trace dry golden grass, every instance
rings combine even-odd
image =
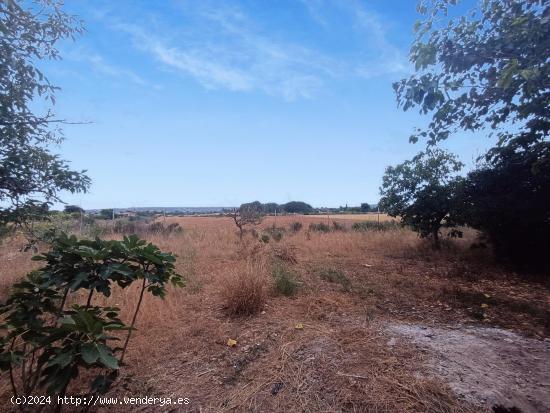
[[[191,403],[185,411],[202,412],[254,412],[299,411],[352,412],[466,412],[483,411],[459,401],[444,383],[426,378],[423,356],[404,346],[387,347],[387,335],[381,326],[388,321],[407,321],[428,324],[440,323],[477,322],[469,309],[477,296],[466,301],[460,290],[501,298],[486,309],[483,323],[504,326],[542,337],[549,336],[550,295],[548,286],[523,282],[515,275],[494,265],[487,251],[472,251],[468,248],[476,234],[468,231],[465,238],[445,243],[442,251],[434,252],[413,233],[405,229],[383,232],[336,231],[328,233],[308,232],[309,223],[326,222],[326,216],[282,216],[266,218],[258,230],[274,225],[288,229],[280,242],[261,243],[248,234],[241,244],[230,217],[167,217],[166,223],[179,222],[185,232],[165,237],[156,234],[148,239],[162,249],[178,254],[177,270],[187,278],[188,286],[184,289],[170,289],[165,300],[146,295],[126,360],[127,364],[111,394],[118,397],[140,395],[190,397]],[[5,242],[0,249],[0,292],[5,296],[10,284],[34,267],[29,253],[18,253],[21,240]],[[288,257],[287,264],[300,275],[302,286],[292,298],[267,294],[270,287],[269,262],[277,255]],[[125,309],[123,317],[128,322],[137,301],[138,289],[115,290],[110,302]],[[349,292],[319,277],[317,269],[326,266],[342,270],[351,281]],[[0,400],[7,401],[8,389],[2,376],[0,387]],[[303,229],[294,235],[288,228],[295,220],[303,223]],[[112,412],[125,411],[124,406],[98,410]],[[228,337],[238,341],[235,347],[227,347]],[[246,317],[233,317],[228,314],[256,313]],[[347,229],[353,223],[339,216]],[[295,329],[296,323],[301,323],[304,329]]]
[[[228,313],[235,316],[250,315],[257,313],[263,308],[266,299],[267,291],[267,286],[269,283],[267,272],[265,267],[265,263],[258,260],[249,260],[235,268],[228,270],[229,274],[222,285],[222,296]]]
[[[329,220],[340,220],[357,222],[364,221],[378,221],[383,222],[392,221],[396,220],[396,219],[386,214],[382,213],[379,214],[374,212],[375,213],[353,214],[343,214],[311,215],[301,216],[307,220],[312,219],[316,220],[320,219]]]

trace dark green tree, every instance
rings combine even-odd
[[[550,232],[550,166],[548,162],[540,163],[542,157],[548,158],[550,148],[546,146],[546,153],[542,154],[537,150],[533,149],[519,153],[512,150],[503,152],[495,161],[484,165],[469,173],[461,186],[452,215],[459,222],[482,230],[493,246],[497,257],[502,261],[508,262],[527,270],[550,272],[550,264],[547,258],[547,253],[550,246],[548,239]],[[535,164],[537,169],[533,170]]]
[[[0,82],[2,89],[0,96],[0,225],[10,223],[21,223],[43,216],[52,202],[59,201],[59,191],[80,192],[88,190],[90,180],[84,173],[71,170],[68,164],[49,150],[49,145],[63,140],[59,125],[62,121],[55,118],[51,108],[55,101],[55,93],[58,89],[48,81],[37,65],[42,59],[58,59],[59,55],[56,44],[59,40],[72,37],[82,31],[82,25],[76,18],[63,12],[60,1],[40,0],[26,3],[24,8],[19,1],[8,0],[0,2]],[[51,106],[42,114],[35,110],[38,102]]]
[[[262,208],[264,213],[269,214],[280,213],[282,212],[282,208],[276,203],[271,202],[263,204]]]
[[[519,140],[530,144],[547,138],[550,125],[549,101],[550,97],[550,8],[548,2],[533,0],[483,0],[466,15],[456,16],[452,7],[458,0],[420,1],[418,9],[427,18],[415,25],[416,36],[411,49],[410,58],[416,69],[415,75],[394,84],[399,105],[406,110],[415,107],[422,113],[429,113],[433,116],[427,128],[417,130],[409,139],[414,142],[424,138],[431,144],[445,139],[458,130],[476,130],[490,128],[497,134],[499,145],[506,145]]]
[[[114,215],[113,216],[114,212],[113,209],[101,209],[100,212],[100,217],[104,219],[112,219]]]
[[[441,226],[455,226],[449,215],[453,208],[457,189],[461,179],[457,174],[464,165],[453,155],[440,149],[429,149],[418,154],[414,158],[394,167],[387,167],[380,190],[382,197],[379,205],[387,214],[393,217],[400,217],[402,223],[409,226],[422,237],[431,237],[434,248],[440,249],[439,234]]]
[[[535,0],[484,0],[464,16],[456,13],[456,0],[420,1],[418,9],[426,18],[415,25],[416,36],[409,55],[416,69],[415,74],[394,84],[399,105],[405,110],[417,107],[422,113],[431,115],[431,120],[426,128],[416,130],[410,138],[412,142],[424,140],[431,146],[459,131],[485,131],[495,139],[495,145],[485,156],[479,169],[469,174],[461,193],[464,197],[456,208],[457,219],[484,232],[495,247],[498,256],[524,264],[544,263],[545,257],[543,251],[548,244],[546,237],[550,230],[550,145],[548,137],[550,123],[550,2]]]
[[[300,201],[292,201],[282,205],[282,207],[286,213],[289,213],[308,214],[314,211],[313,210],[312,206],[304,202]]]
[[[75,205],[66,205],[64,208],[64,212],[69,213],[80,213],[84,212],[84,209],[79,206]]]
[[[370,212],[372,210],[370,205],[367,203],[361,203],[360,208],[361,212]]]

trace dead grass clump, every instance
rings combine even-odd
[[[240,242],[233,258],[238,261],[250,259],[254,259],[258,258],[261,254],[263,249],[263,244],[259,243],[255,240],[251,241],[247,240],[243,240],[243,242]],[[268,239],[265,243],[269,243]]]
[[[222,293],[225,304],[225,308],[230,315],[235,316],[251,315],[260,311],[265,303],[266,297],[266,279],[262,264],[248,262],[243,266],[235,270],[225,281],[222,287]]]
[[[331,227],[328,225],[324,223],[311,223],[309,226],[309,231],[327,233],[331,231]]]
[[[337,221],[333,221],[332,224],[332,230],[335,231],[342,231],[344,232],[348,230],[347,226],[344,224]]]
[[[290,264],[295,264],[298,262],[297,257],[297,250],[296,246],[292,245],[278,245],[273,248],[272,253],[275,259],[286,262]]]
[[[297,233],[302,229],[303,225],[300,221],[296,221],[290,224],[290,231],[293,233]]]
[[[286,231],[287,230],[283,227],[277,227],[274,223],[273,225],[269,227],[264,230],[266,234],[268,234],[273,240],[277,242],[281,241]]]

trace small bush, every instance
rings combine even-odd
[[[25,395],[47,393],[52,396],[64,395],[71,382],[78,377],[79,383],[83,383],[82,370],[100,373],[90,384],[90,390],[87,397],[106,391],[113,382],[121,365],[140,309],[141,300],[146,292],[164,298],[167,285],[184,286],[183,279],[175,270],[175,256],[164,252],[134,235],[124,237],[122,241],[96,239],[92,240],[81,239],[52,231],[50,242],[51,250],[32,259],[44,263],[41,268],[28,274],[27,278],[14,285],[12,294],[1,307],[2,317],[0,324],[0,371],[10,371],[12,393]],[[141,286],[140,298],[133,310],[132,323],[127,326],[119,318],[120,308],[94,305],[98,303],[108,303],[113,288],[125,288],[137,281]],[[125,334],[126,338],[122,347],[113,342],[119,339],[113,333]],[[92,379],[88,374],[83,377]]]
[[[290,231],[294,233],[295,233],[299,232],[302,228],[303,226],[301,222],[297,221],[290,224]]]
[[[268,242],[269,244],[270,238],[268,234],[262,234],[260,239],[263,243],[267,244]]]
[[[296,255],[297,250],[294,245],[280,245],[273,248],[273,256],[277,259],[281,261],[286,262],[293,264],[297,264],[297,253]]]
[[[281,241],[283,237],[285,230],[284,228],[273,225],[267,229],[266,228],[266,233],[269,234],[272,239],[277,242]]]
[[[261,275],[261,269],[249,263],[245,268],[238,271],[232,276],[224,286],[223,293],[226,308],[229,314],[235,316],[251,315],[260,311],[266,300],[265,281]]]
[[[161,233],[164,231],[164,227],[163,223],[159,222],[154,222],[148,226],[148,231],[152,233]]]
[[[321,232],[326,233],[330,232],[331,229],[330,226],[324,223],[311,223],[309,226],[309,230],[315,232]]]
[[[183,232],[183,228],[178,224],[180,223],[172,223],[168,225],[165,230],[165,233],[170,234],[182,233]]]
[[[277,231],[272,233],[272,238],[277,242],[281,241],[281,240],[283,237],[283,232],[279,231]]]
[[[351,291],[351,282],[344,272],[340,270],[332,268],[319,268],[316,272],[320,278],[324,280],[332,283],[336,283],[341,285],[345,291]]]
[[[136,228],[137,228],[135,223],[128,220],[116,220],[112,231],[118,234],[135,234],[136,232]]]
[[[373,231],[386,231],[395,230],[400,228],[400,224],[395,221],[386,221],[382,222],[372,221],[363,221],[361,222],[357,222],[352,225],[352,229],[356,231],[366,232]]]
[[[298,275],[294,272],[285,267],[281,262],[276,262],[273,266],[272,271],[272,275],[274,279],[274,286],[277,293],[288,297],[294,295],[299,287],[300,284]]]
[[[101,226],[94,223],[85,227],[85,230],[84,235],[92,239],[98,238],[99,237],[103,237],[107,231],[106,230],[105,228]]]
[[[172,223],[165,227],[162,222],[154,222],[148,226],[148,232],[156,234],[161,234],[165,235],[178,234],[183,232],[183,228],[177,223]]]
[[[333,221],[332,226],[333,231],[346,231],[347,229],[347,227],[343,224],[340,223],[336,221]]]

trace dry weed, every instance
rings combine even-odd
[[[241,265],[233,268],[222,286],[222,294],[225,306],[229,314],[235,316],[250,315],[259,312],[262,308],[266,299],[266,275],[265,264],[257,261],[250,260]]]
[[[527,283],[512,273],[496,269],[490,261],[483,261],[488,251],[468,249],[476,234],[466,234],[464,239],[452,240],[453,246],[437,253],[426,247],[416,234],[406,229],[382,232],[332,231],[326,234],[301,230],[277,243],[263,244],[249,236],[241,243],[230,219],[222,217],[166,217],[166,225],[177,221],[185,230],[169,237],[150,233],[148,240],[177,255],[177,270],[188,278],[190,288],[169,290],[165,300],[149,296],[145,297],[121,379],[111,392],[115,396],[143,394],[191,397],[193,411],[215,412],[226,411],[253,412],[297,411],[354,412],[463,412],[472,411],[457,400],[445,385],[422,376],[422,357],[407,348],[388,348],[386,339],[376,328],[376,322],[387,320],[407,320],[426,323],[448,323],[473,322],[467,308],[487,303],[489,307],[484,310],[491,322],[542,336],[548,335],[548,326],[543,319],[550,311],[549,289],[547,285]],[[4,298],[11,284],[37,265],[29,259],[32,254],[19,252],[21,242],[13,240],[0,245],[0,298]],[[268,263],[271,256],[277,256],[301,276],[300,293],[291,298],[282,296],[268,297],[267,292],[273,280]],[[311,269],[319,266],[331,267],[344,273],[353,287],[351,292],[345,292],[314,274]],[[341,217],[267,217],[259,230],[299,222],[306,228],[312,223],[331,222]],[[139,296],[138,288],[112,291],[115,303],[124,309],[123,318],[128,322]],[[0,379],[0,401],[8,404],[8,384],[2,375]],[[478,292],[473,303],[454,293],[459,290]],[[228,337],[238,340],[238,346],[230,348],[226,345]],[[109,408],[109,413],[129,411],[122,407]],[[228,313],[233,315],[256,314],[245,318],[226,317]],[[470,258],[475,254],[480,263],[474,265]],[[295,323],[303,323],[304,330],[295,329]],[[220,297],[226,307],[221,309]]]

